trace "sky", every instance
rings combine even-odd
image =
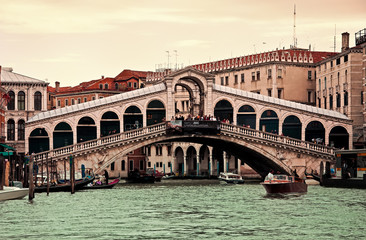
[[[175,66],[185,66],[275,50],[277,48],[288,48],[293,44],[294,28],[294,6],[296,3],[296,30],[297,46],[301,48],[311,48],[316,51],[334,51],[334,36],[336,36],[336,52],[341,50],[341,32],[350,32],[350,47],[355,45],[354,34],[360,30],[366,28],[366,0],[360,0],[195,0],[29,0],[0,0],[0,66],[5,67],[12,67],[16,73],[47,81],[54,87],[57,80],[64,86],[75,86],[82,82],[98,79],[102,76],[115,77],[125,69],[144,71],[153,71],[158,67]]]

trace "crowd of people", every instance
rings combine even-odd
[[[194,120],[205,121],[220,121],[220,119],[219,117],[214,116],[210,115],[206,115],[200,116],[201,115],[193,116],[189,114],[185,119],[184,116],[180,115],[178,117],[178,115],[174,117],[173,115],[171,119],[172,120],[185,120],[190,121]],[[220,122],[227,123],[231,123],[229,119],[224,119]]]

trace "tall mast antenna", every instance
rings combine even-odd
[[[334,51],[332,52],[336,52],[336,25],[335,23],[335,27],[334,40]]]
[[[295,49],[297,46],[296,30],[296,4],[294,4],[294,18],[293,33],[293,45]]]

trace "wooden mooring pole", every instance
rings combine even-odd
[[[46,163],[47,177],[47,197],[49,194],[50,182],[49,169],[48,160],[48,156],[47,154]],[[52,157],[51,160],[52,162]]]
[[[32,156],[30,156],[29,163],[29,175],[28,173],[29,177],[29,201],[31,201],[34,197],[34,187],[33,170],[33,165],[34,157]]]
[[[5,181],[5,160],[3,156],[0,156],[0,190],[3,190],[3,188]]]
[[[70,178],[71,190],[71,194],[74,194],[75,192],[75,169],[74,160],[72,156],[70,156]]]

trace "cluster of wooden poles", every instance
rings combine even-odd
[[[36,163],[38,167],[41,166],[41,177],[42,181],[41,184],[43,184],[43,168],[45,164],[46,166],[47,182],[47,196],[49,195],[50,189],[50,179],[49,162],[51,162],[51,169],[56,168],[52,172],[52,178],[53,184],[58,184],[57,163],[50,158],[49,160],[47,157],[45,161],[38,162]],[[35,186],[37,186],[37,175],[34,179],[33,172],[34,174],[34,159],[31,155],[29,161],[29,202],[33,199],[35,195],[34,194]],[[75,164],[74,160],[72,156],[69,157],[70,166],[69,171],[70,169],[70,178],[71,190],[71,194],[75,194]],[[67,160],[65,160],[64,163],[64,179],[65,183],[63,184],[67,184],[66,181],[66,164]]]
[[[26,157],[24,161],[20,159],[9,159],[9,163],[6,162],[3,156],[0,156],[0,190],[3,190],[3,185],[11,185],[11,181],[21,181],[24,187],[29,187],[29,200],[32,200],[35,196],[34,192],[37,185],[38,177],[34,167],[37,166],[36,169],[40,167],[41,169],[41,180],[40,185],[44,184],[43,180],[44,178],[43,171],[44,167],[46,168],[47,180],[47,195],[49,195],[51,183],[57,185],[58,183],[57,165],[56,161],[53,161],[52,158],[37,162],[35,162],[33,156]],[[70,167],[70,174],[71,194],[75,193],[75,164],[74,160],[72,156],[69,157]],[[66,185],[66,162],[69,160],[64,160],[64,180]]]

